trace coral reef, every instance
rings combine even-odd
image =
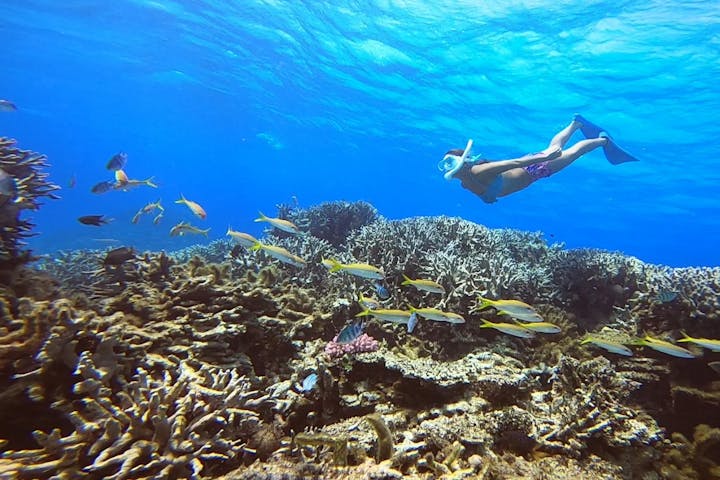
[[[30,221],[21,217],[21,211],[26,210],[37,210],[43,197],[54,199],[60,198],[54,193],[60,188],[48,181],[48,173],[44,171],[48,166],[45,156],[29,151],[16,149],[14,140],[4,137],[0,137],[0,173],[3,178],[3,190],[0,194],[0,272],[6,271],[19,264],[26,263],[29,259],[29,251],[22,252],[23,239],[31,235],[31,231],[34,226]],[[7,283],[4,278],[0,276],[0,283]]]
[[[273,232],[262,241],[285,248],[309,262],[300,269],[223,240],[170,253],[124,251],[117,261],[108,261],[108,251],[61,252],[33,268],[15,269],[0,295],[0,477],[17,478],[477,478],[481,479],[522,478],[717,478],[718,424],[717,407],[718,375],[704,363],[717,361],[717,352],[695,359],[678,359],[640,350],[628,358],[579,344],[585,334],[606,329],[627,340],[646,332],[673,339],[681,329],[710,338],[720,338],[716,307],[720,269],[669,269],[615,253],[547,246],[539,233],[493,230],[460,219],[443,217],[384,221],[369,205],[335,202],[304,210],[289,206],[281,215],[299,224],[309,234],[292,236]],[[464,315],[465,324],[421,320],[411,334],[405,326],[372,320],[357,345],[337,345],[337,334],[360,310],[358,295],[375,295],[376,286],[366,278],[328,274],[323,258],[383,266],[390,297],[382,301],[383,308],[434,307]],[[481,327],[481,320],[500,316],[491,309],[476,311],[478,295],[530,302],[545,319],[561,327],[563,333],[519,340]],[[433,294],[402,286],[403,275],[440,282],[446,294]],[[318,382],[307,389],[296,386],[312,372]]]

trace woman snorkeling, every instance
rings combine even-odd
[[[563,169],[585,154],[599,147],[603,148],[607,160],[614,165],[638,160],[618,146],[605,130],[593,124],[579,115],[575,115],[570,124],[555,135],[546,149],[540,152],[513,159],[493,161],[469,156],[473,141],[469,140],[464,150],[454,149],[448,151],[438,166],[448,181],[454,178],[459,179],[463,187],[479,196],[485,203],[494,203],[498,197],[506,196],[526,188],[539,179],[547,177]],[[587,139],[583,139],[564,151],[563,148],[574,132],[579,129]]]

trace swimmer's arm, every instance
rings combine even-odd
[[[474,174],[484,173],[482,174],[494,174],[496,175],[515,168],[523,168],[538,163],[556,158],[562,154],[561,149],[551,152],[540,152],[526,155],[518,158],[505,160],[491,161],[487,163],[478,164],[471,167],[471,172]]]

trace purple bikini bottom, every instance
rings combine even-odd
[[[548,165],[550,161],[546,161],[534,164],[533,164],[523,168],[529,174],[533,181],[535,181],[542,178],[549,177],[552,173]]]

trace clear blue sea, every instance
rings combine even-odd
[[[425,215],[459,216],[485,225],[544,232],[549,243],[620,251],[649,262],[673,266],[720,265],[720,3],[713,1],[470,1],[206,1],[6,0],[2,1],[0,97],[16,103],[17,112],[0,112],[0,136],[16,137],[20,147],[49,155],[52,179],[63,187],[61,198],[30,214],[40,234],[30,244],[39,254],[72,248],[106,248],[105,238],[142,249],[174,249],[223,237],[228,226],[258,236],[263,226],[253,222],[259,210],[273,216],[277,204],[296,202],[305,207],[331,200],[366,200],[388,219]],[[448,148],[461,148],[473,137],[477,152],[494,159],[509,158],[544,149],[553,134],[568,123],[577,111],[601,126],[641,162],[611,166],[600,151],[592,152],[555,176],[489,205],[442,176],[436,165]],[[104,164],[118,151],[128,152],[127,175],[141,179],[154,176],[161,188],[93,195],[89,188],[111,177]],[[160,197],[167,210],[161,225],[153,225],[149,216],[134,225],[129,220],[140,207]],[[183,219],[210,230],[210,237],[169,237],[170,227]],[[172,203],[182,194],[206,208],[207,220],[194,219],[186,207]],[[79,224],[76,218],[101,213],[116,220],[101,229]],[[73,175],[77,186],[67,188]]]

